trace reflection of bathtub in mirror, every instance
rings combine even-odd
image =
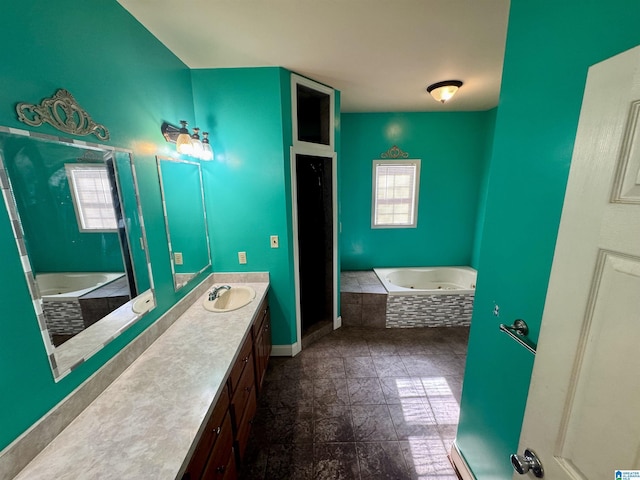
[[[36,283],[41,294],[42,306],[48,333],[54,346],[59,346],[72,336],[79,333],[109,314],[113,310],[130,300],[129,290],[124,272],[66,272],[62,273],[42,273],[35,276]]]
[[[55,349],[55,360],[58,371],[63,375],[77,366],[102,348],[155,306],[155,301],[151,290],[148,290],[137,297],[135,301],[125,303],[92,325],[66,341]],[[138,299],[145,299],[146,309],[136,313],[133,307]]]

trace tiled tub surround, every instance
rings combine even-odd
[[[50,334],[69,335],[74,335],[84,330],[122,305],[129,301],[129,290],[126,278],[123,277],[92,289],[84,289],[77,295],[73,292],[69,294],[51,295],[43,295],[43,310],[48,331]]]
[[[474,294],[437,294],[413,295],[401,294],[388,296],[386,307],[386,324],[388,328],[435,327],[458,326],[470,326],[474,298]]]
[[[341,311],[343,326],[364,326],[384,328],[440,327],[451,326],[469,326],[474,302],[474,293],[450,293],[449,291],[415,295],[408,293],[389,294],[373,271],[347,271],[341,273]]]
[[[347,326],[363,326],[379,328],[386,328],[386,313],[387,291],[373,271],[346,271],[341,273],[341,309],[342,325]]]
[[[186,466],[200,429],[219,396],[230,369],[244,340],[250,333],[250,327],[268,288],[268,274],[260,274],[260,281],[246,282],[251,273],[207,278],[205,289],[215,283],[227,283],[233,286],[236,282],[251,286],[256,290],[256,298],[246,307],[224,314],[208,313],[201,305],[207,290],[196,297],[192,305],[83,411],[30,463],[16,476],[16,480],[97,478],[112,479],[176,479]],[[11,461],[11,453],[0,453],[0,478],[11,478],[11,474],[3,477],[3,461]]]

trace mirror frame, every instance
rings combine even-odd
[[[156,160],[159,180],[162,203],[165,226],[168,244],[169,254],[172,276],[174,284],[174,290],[177,291],[189,284],[195,278],[212,265],[210,241],[207,222],[206,206],[204,188],[204,184],[201,164],[197,162],[185,160],[164,156],[156,156]],[[200,197],[202,201],[203,215],[202,219],[203,223],[206,242],[208,263],[202,267],[199,271],[194,273],[192,277],[183,282],[179,282],[176,271],[173,247],[166,204],[167,200],[162,176],[161,161],[165,161],[193,165],[197,166],[199,175],[200,187]]]
[[[105,164],[111,156],[116,189],[121,211],[123,203],[122,192],[116,159],[116,153],[128,154],[131,172],[140,232],[140,244],[144,252],[149,279],[149,289],[132,298],[126,303],[58,347],[53,346],[47,327],[42,306],[43,301],[38,288],[26,247],[20,216],[13,196],[11,183],[3,155],[0,155],[0,190],[4,199],[30,295],[45,349],[54,379],[57,382],[99,351],[157,305],[151,265],[135,167],[131,150],[111,146],[33,132],[4,126],[0,126],[0,133],[28,137],[41,141],[65,144],[75,148],[97,151],[103,153]],[[122,217],[123,221],[118,227],[118,234],[124,262],[131,261],[131,243],[126,218],[123,212]],[[137,298],[150,305],[140,313],[136,313],[132,308]],[[110,316],[114,320],[107,325],[99,325]],[[135,268],[130,271],[125,271],[126,276],[136,275]],[[80,348],[76,345],[85,342]],[[124,258],[128,253],[129,259]]]

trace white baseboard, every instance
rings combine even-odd
[[[342,318],[343,317],[339,316],[335,319],[334,323],[334,327],[333,325],[334,330],[340,328],[341,328],[342,324]]]
[[[450,459],[459,476],[463,480],[476,480],[476,478],[472,472],[470,468],[457,446],[457,444],[454,440],[450,452]]]
[[[295,342],[294,344],[288,345],[273,345],[272,347],[271,356],[283,356],[292,357],[296,355],[301,351],[301,347],[299,343]]]

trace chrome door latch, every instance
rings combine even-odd
[[[529,449],[524,449],[524,455],[512,454],[510,457],[513,468],[519,474],[525,474],[530,471],[533,473],[536,478],[544,478],[544,471],[541,462],[533,450]]]

